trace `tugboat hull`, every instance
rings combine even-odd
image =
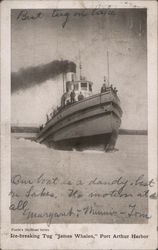
[[[58,131],[58,132],[51,136],[49,138],[46,143],[49,147],[53,147],[59,149],[63,149],[70,150],[74,149],[78,150],[82,150],[88,148],[94,148],[98,147],[106,150],[108,144],[110,145],[111,149],[115,146],[119,129],[120,123],[119,119],[118,119],[111,114],[107,114],[105,115],[100,117],[96,117],[83,122],[84,121],[77,123],[79,124],[72,125],[63,129]]]
[[[80,102],[77,102],[64,109],[59,112],[58,116],[52,118],[38,136],[37,141],[41,143],[44,143],[50,147],[69,150],[75,149],[80,150],[87,148],[92,148],[101,147],[107,151],[113,149],[117,140],[118,132],[121,122],[121,117],[122,113],[121,109],[119,105],[119,101],[115,95],[111,91],[107,92],[109,93],[96,95],[92,97],[86,99]]]

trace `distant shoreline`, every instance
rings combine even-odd
[[[39,133],[40,129],[39,131],[39,127],[29,126],[11,126],[11,133]],[[147,135],[148,133],[148,131],[146,130],[140,130],[124,129],[120,129],[119,132],[120,135]]]
[[[120,129],[119,132],[120,135],[148,135],[148,131],[146,130],[133,130],[129,129],[131,130],[127,129]]]

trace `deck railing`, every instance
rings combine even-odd
[[[106,102],[111,102],[111,101],[115,102],[118,106],[120,106],[119,103],[120,103],[119,98],[117,100],[116,95],[111,89],[112,88],[108,88],[106,92],[93,95],[89,97],[82,99],[84,100],[74,102],[74,103],[69,104],[64,106],[65,107],[60,108],[58,112],[48,121],[46,123],[41,132],[46,129],[46,130],[51,126],[55,124],[60,120],[64,119],[64,117],[69,116],[76,112],[78,112],[78,109],[74,109],[76,108],[74,107],[80,103],[81,104],[79,108],[83,110],[88,108],[87,107],[87,106],[91,101],[91,105],[89,106],[93,106],[98,105],[98,100],[100,104],[102,104]],[[72,113],[70,114],[69,110],[71,110]],[[93,99],[95,99],[95,101],[93,104]],[[85,103],[85,105],[83,108],[83,103]],[[87,102],[87,105],[86,104]]]
[[[110,93],[111,92],[114,96],[115,94],[115,97],[119,104],[120,102],[120,101],[118,97],[110,87],[108,87],[106,92],[92,95],[93,96],[86,97],[82,100],[73,102],[74,103],[66,104],[62,107],[59,107],[59,108],[55,114],[54,114],[52,118],[56,117],[60,112],[61,114],[61,111],[64,111],[70,108],[71,107],[72,107],[78,104],[79,103],[80,103],[96,98],[98,96],[99,98],[99,96],[101,97],[102,95],[106,95]],[[49,123],[49,122],[51,119],[50,120],[45,124]]]

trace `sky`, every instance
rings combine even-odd
[[[105,75],[107,77],[107,50],[109,53],[109,77],[110,83],[117,87],[123,113],[122,122],[121,127],[125,129],[147,129],[147,48],[146,13],[145,9],[113,9],[112,11],[102,10],[62,10],[58,11],[51,9],[45,10],[16,10],[12,10],[11,29],[12,33],[11,40],[11,67],[14,74],[30,68],[42,67],[55,60],[68,60],[76,63],[77,77],[79,77],[79,63],[81,60],[82,68],[82,74],[88,80],[93,81],[93,93],[99,92]],[[12,93],[12,123],[25,124],[40,124],[45,122],[46,118],[46,113],[53,107],[60,104],[60,100],[63,90],[62,75],[59,74],[43,81],[35,82],[25,88],[18,89]]]

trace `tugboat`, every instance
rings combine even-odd
[[[120,106],[120,101],[118,97],[116,88],[109,86],[109,81],[105,77],[101,91],[99,94],[93,94],[93,83],[80,75],[80,79],[76,80],[76,68],[72,67],[70,63],[64,76],[63,84],[66,91],[63,94],[61,98],[61,105],[49,115],[47,115],[47,121],[45,125],[41,127],[38,135],[36,141],[57,149],[66,150],[70,150],[74,149],[78,150],[82,150],[86,148],[91,148],[102,147],[106,151],[114,150],[118,135],[119,129],[121,122],[122,110]]]

